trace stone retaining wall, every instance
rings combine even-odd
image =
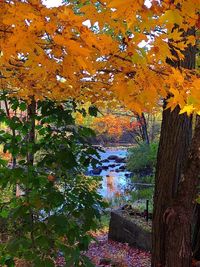
[[[143,249],[147,251],[151,251],[151,243],[152,239],[151,235],[151,231],[148,230],[136,223],[132,220],[125,216],[125,211],[120,210],[116,210],[111,212],[111,217],[110,221],[108,238],[112,239],[113,240],[125,243],[128,243],[129,245],[137,247]]]

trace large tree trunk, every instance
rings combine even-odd
[[[196,203],[195,206],[193,214],[192,229],[192,244],[193,258],[198,261],[200,261],[200,203]],[[200,192],[199,190],[198,194]]]
[[[196,123],[195,131],[190,151],[184,173],[182,176],[178,186],[178,191],[176,196],[173,201],[172,206],[166,210],[163,218],[166,226],[167,231],[166,254],[166,265],[164,266],[170,267],[174,266],[179,267],[190,267],[192,263],[192,255],[191,234],[191,230],[193,213],[196,195],[197,195],[199,182],[200,164],[200,121],[199,119],[197,125]]]
[[[177,219],[173,227],[164,220],[165,215],[170,214],[170,210],[178,210],[174,213],[180,213],[180,216],[186,212],[185,208],[182,209],[179,205],[191,202],[187,199],[184,203],[184,199],[180,200],[180,195],[177,201],[177,194],[182,190],[179,186],[179,180],[181,179],[190,143],[192,126],[191,119],[184,114],[179,116],[179,106],[172,112],[165,110],[163,112],[163,119],[161,129],[161,133],[158,154],[155,181],[156,186],[155,189],[154,198],[153,231],[152,244],[152,267],[165,267],[163,266],[172,267],[185,266],[189,267],[190,263],[186,261],[186,266],[182,261],[180,265],[176,265],[179,253],[177,253],[179,243],[183,241],[177,234],[183,235],[181,232],[182,228]],[[196,51],[195,47],[189,47],[185,52],[185,57],[184,61],[171,62],[169,59],[168,63],[176,67],[180,66],[189,69],[195,68],[195,57]],[[184,238],[186,243],[190,238],[190,235],[189,222],[187,222],[188,227],[184,229]],[[194,35],[194,29],[191,29],[186,35]],[[173,239],[171,233],[172,231],[178,242]],[[188,204],[187,208],[193,208]],[[174,208],[175,202],[178,207]],[[181,253],[179,260],[182,259]],[[167,216],[168,220],[171,216]],[[169,261],[169,257],[171,257],[171,261]]]
[[[181,171],[184,165],[184,161],[187,156],[188,149],[190,144],[192,127],[191,118],[188,118],[187,115],[179,115],[180,108],[179,110],[178,106],[174,111],[166,110],[163,111],[163,116],[161,130],[160,141],[157,160],[157,164],[155,180],[156,182],[154,200],[153,228],[152,249],[152,266],[156,267],[161,266],[165,266],[166,254],[165,256],[166,232],[166,226],[163,220],[163,216],[165,211],[170,205],[176,192],[179,179],[181,175]]]

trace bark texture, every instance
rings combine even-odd
[[[179,116],[180,109],[178,107],[172,112],[169,110],[163,110],[163,116],[161,129],[160,142],[158,152],[157,164],[156,173],[156,182],[154,200],[154,207],[152,237],[152,266],[156,267],[161,266],[165,266],[166,257],[165,253],[166,237],[166,226],[163,220],[163,216],[167,208],[172,204],[173,198],[177,190],[178,182],[180,178],[182,170],[184,166],[184,162],[187,157],[187,155],[190,143],[192,126],[191,119],[184,114]]]
[[[194,157],[187,160],[187,169],[185,166],[190,144],[192,127],[191,118],[187,117],[187,115],[179,115],[179,106],[172,112],[165,110],[163,112],[163,117],[157,163],[155,182],[156,185],[154,197],[154,206],[152,238],[152,267],[190,267],[191,263],[191,216],[193,207],[192,202],[195,192],[192,186],[194,179],[188,172],[189,168],[191,167],[188,162],[195,159]],[[195,55],[196,51],[195,47],[189,47],[185,52],[185,60],[176,62],[168,60],[167,63],[171,64],[174,67],[183,67],[189,69],[195,68]],[[192,29],[184,35],[194,35],[194,29]],[[184,168],[186,170],[186,174],[182,176]],[[197,134],[194,138],[198,139]],[[192,148],[194,151],[194,144]]]
[[[193,218],[193,223],[192,244],[193,256],[196,260],[200,261],[200,204],[196,204],[195,206]]]
[[[170,267],[174,266],[179,267],[190,267],[192,263],[192,256],[191,233],[192,219],[196,196],[198,189],[200,175],[200,121],[199,119],[195,129],[194,137],[193,137],[190,151],[184,173],[182,176],[178,186],[178,190],[177,195],[174,200],[172,206],[165,211],[164,217],[164,221],[167,227],[166,258],[166,267]]]
[[[142,141],[149,145],[150,141],[149,143],[149,135],[147,129],[147,123],[144,113],[140,114],[142,115],[137,115],[137,120],[140,124],[142,126],[138,127],[140,128],[140,133]]]
[[[34,98],[34,97],[31,98],[31,102],[28,106],[27,111],[28,121],[30,125],[30,129],[28,135],[28,139],[27,137],[28,144],[34,144],[35,142],[35,124],[36,106],[36,102]],[[29,165],[33,165],[34,161],[34,155],[30,150],[27,154],[27,161]]]

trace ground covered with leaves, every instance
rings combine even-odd
[[[123,244],[115,241],[109,240],[108,241],[108,237],[107,232],[103,231],[102,232],[98,232],[95,237],[96,237],[97,241],[97,242],[92,242],[87,253],[87,255],[95,265],[96,267],[105,266],[109,267],[113,266],[118,267],[149,267],[150,265],[150,253],[131,247],[127,244]]]
[[[90,259],[95,266],[96,267],[104,267],[102,266],[111,267],[150,267],[150,253],[141,250],[130,246],[126,243],[124,244],[116,241],[108,240],[108,235],[107,230],[99,230],[94,236],[96,240],[91,243],[88,250],[86,254]],[[64,258],[58,257],[56,264],[57,267],[65,266]]]

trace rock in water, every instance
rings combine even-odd
[[[92,172],[93,175],[99,175],[101,173],[102,169],[103,168],[95,168],[97,169],[93,169]]]
[[[119,159],[119,157],[115,155],[111,155],[106,159],[111,160],[115,160],[115,161]]]

